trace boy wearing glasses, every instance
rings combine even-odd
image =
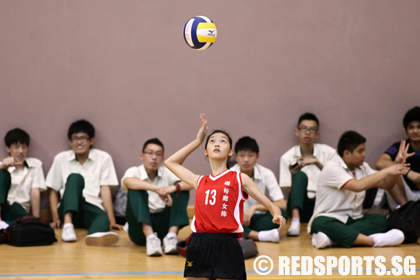
[[[142,246],[146,246],[146,252],[148,256],[162,256],[161,240],[163,240],[164,254],[177,254],[176,246],[177,240],[177,233],[183,227],[189,224],[189,220],[187,212],[187,206],[189,199],[189,190],[193,188],[180,180],[162,164],[164,160],[164,147],[161,141],[156,138],[147,140],[144,144],[139,158],[143,161],[142,165],[129,168],[121,180],[122,190],[127,192],[127,198],[126,217],[128,224],[128,233],[131,240],[138,245]]]
[[[32,210],[32,215],[36,217],[40,216],[40,191],[46,190],[44,174],[42,168],[42,162],[38,159],[27,157],[30,139],[30,135],[21,129],[17,128],[12,130],[8,131],[4,139],[8,156],[0,162],[0,229],[8,228],[8,224],[14,223],[17,219],[26,216],[30,216],[29,211]]]
[[[319,122],[316,116],[311,113],[305,113],[299,117],[297,127],[294,134],[299,138],[299,145],[294,146],[283,155],[280,160],[280,178],[279,182],[280,187],[292,187],[287,202],[287,207],[288,213],[292,218],[291,224],[287,233],[288,236],[300,236],[300,222],[308,222],[312,215],[315,203],[315,194],[319,175],[325,163],[335,158],[337,154],[335,149],[324,144],[314,143],[320,134],[319,129]]]
[[[95,141],[95,130],[92,124],[85,120],[80,120],[71,124],[68,131],[68,142],[72,149],[60,153],[55,157],[46,179],[47,186],[50,190],[49,198],[53,221],[52,228],[60,228],[63,223],[62,240],[66,242],[73,242],[78,239],[73,228],[88,228],[89,232],[85,239],[86,245],[99,246],[111,246],[119,241],[119,235],[108,230],[117,229],[121,230],[122,226],[116,224],[113,210],[111,192],[110,188],[119,185],[111,155],[105,152],[91,147]],[[61,199],[59,204],[59,192]]]

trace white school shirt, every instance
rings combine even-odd
[[[44,175],[42,168],[42,162],[35,158],[26,158],[25,160],[26,164],[24,170],[19,170],[16,166],[12,166],[7,169],[11,176],[11,186],[8,195],[7,200],[10,206],[15,202],[18,203],[28,212],[30,211],[31,201],[31,196],[30,196],[32,188],[38,188],[42,191],[46,190],[46,187]]]
[[[291,179],[292,178],[289,166],[293,164],[297,161],[297,157],[302,157],[300,146],[296,145],[283,154],[280,160],[280,164],[279,183],[280,187],[291,187],[292,184]],[[321,172],[321,171],[315,164],[311,164],[303,167],[301,170],[303,172],[307,175],[308,179],[308,185],[307,189],[308,197],[311,198],[315,197],[315,193],[317,188],[318,178]],[[320,163],[324,165],[331,160],[335,160],[338,156],[335,149],[327,145],[323,144],[319,144],[315,143],[313,149],[313,156],[317,158]]]
[[[125,173],[121,181],[122,190],[127,193],[128,187],[123,183],[125,178],[130,178],[134,177],[138,178],[143,181],[147,182],[156,186],[171,186],[178,182],[182,181],[177,177],[168,169],[164,166],[160,166],[157,171],[157,174],[153,182],[150,180],[143,164],[142,165],[129,168]],[[148,190],[148,204],[150,213],[154,214],[163,211],[166,206],[165,202],[164,202],[156,192]]]
[[[75,173],[83,176],[85,185],[83,191],[83,195],[86,201],[87,202],[96,206],[103,210],[102,199],[100,195],[101,186],[107,185],[111,187],[118,185],[118,180],[111,156],[106,152],[96,149],[90,149],[88,158],[82,166],[78,161],[75,152],[72,150],[62,152],[55,156],[53,163],[49,171],[46,179],[46,183],[48,187],[60,192],[62,198],[65,188],[66,180],[70,174]]]
[[[277,182],[277,180],[273,172],[269,169],[258,164],[254,165],[254,173],[252,178],[254,182],[262,193],[266,196],[273,202],[278,200],[284,198],[284,196]],[[244,203],[244,212],[248,209],[253,205],[261,204],[253,198],[249,197]],[[240,167],[237,163],[229,170],[240,172]],[[266,213],[261,211],[255,211],[255,213]]]
[[[308,232],[310,232],[312,223],[315,218],[319,216],[325,216],[337,219],[343,223],[347,223],[348,218],[357,219],[363,217],[362,210],[366,191],[357,192],[341,188],[352,179],[361,179],[376,173],[377,171],[371,168],[365,161],[362,166],[356,167],[354,171],[356,176],[354,176],[340,156],[337,162],[328,162],[324,167],[320,175],[318,182],[318,187],[316,193],[316,199],[313,216],[311,218],[308,224]]]

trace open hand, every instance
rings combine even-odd
[[[409,147],[409,143],[408,142],[406,146],[406,141],[404,140],[402,141],[401,141],[398,153],[395,159],[395,163],[405,163],[407,158],[412,156],[415,154],[414,152],[409,154],[408,151]]]
[[[200,113],[201,126],[197,135],[197,138],[200,142],[201,143],[203,142],[208,131],[207,120],[204,113]]]

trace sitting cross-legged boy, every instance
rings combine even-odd
[[[375,187],[387,189],[392,188],[400,175],[407,173],[410,165],[404,162],[408,156],[405,141],[401,145],[394,164],[380,171],[373,170],[364,160],[366,139],[358,133],[353,131],[347,131],[340,138],[338,144],[339,161],[327,163],[319,176],[314,213],[308,225],[308,232],[313,234],[312,239],[312,245],[319,249],[329,247],[334,243],[341,247],[349,248],[355,245],[359,245],[375,247],[394,246],[401,244],[405,237],[402,231],[395,229],[387,231],[387,221],[385,216],[380,214],[362,215],[362,207],[366,190]]]
[[[241,138],[236,142],[234,150],[237,164],[229,169],[247,174],[254,182],[260,191],[270,199],[274,205],[280,208],[283,217],[287,220],[286,205],[283,194],[277,182],[277,180],[273,172],[267,168],[257,163],[259,158],[259,147],[255,139],[247,136]],[[244,202],[244,221],[243,219],[244,232],[243,237],[253,239],[258,241],[275,242],[279,242],[280,238],[277,225],[272,222],[273,217],[268,210],[254,199],[251,197]]]

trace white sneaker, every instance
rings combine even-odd
[[[86,245],[93,246],[111,246],[115,244],[119,241],[120,238],[118,234],[114,232],[98,232],[85,236],[85,241]]]
[[[77,239],[77,237],[74,230],[74,225],[71,223],[65,223],[62,230],[62,240],[65,242],[75,242]]]
[[[292,220],[291,224],[287,232],[287,236],[299,236],[300,234],[300,221]]]
[[[373,234],[369,236],[374,238],[374,246],[372,247],[382,247],[395,246],[399,245],[403,242],[405,238],[404,233],[400,230],[396,229],[392,229],[385,233],[383,233]]]
[[[162,254],[161,242],[156,233],[146,239],[146,252],[148,256],[161,256]]]
[[[322,249],[327,247],[331,247],[333,243],[331,239],[324,233],[323,232],[319,232],[312,235],[312,245],[318,249]]]
[[[178,254],[178,252],[176,248],[177,240],[177,238],[173,236],[170,237],[166,236],[163,240],[163,246],[164,250],[163,250],[165,254]]]
[[[2,221],[0,221],[0,230],[3,229],[7,229],[9,226],[6,222]]]

